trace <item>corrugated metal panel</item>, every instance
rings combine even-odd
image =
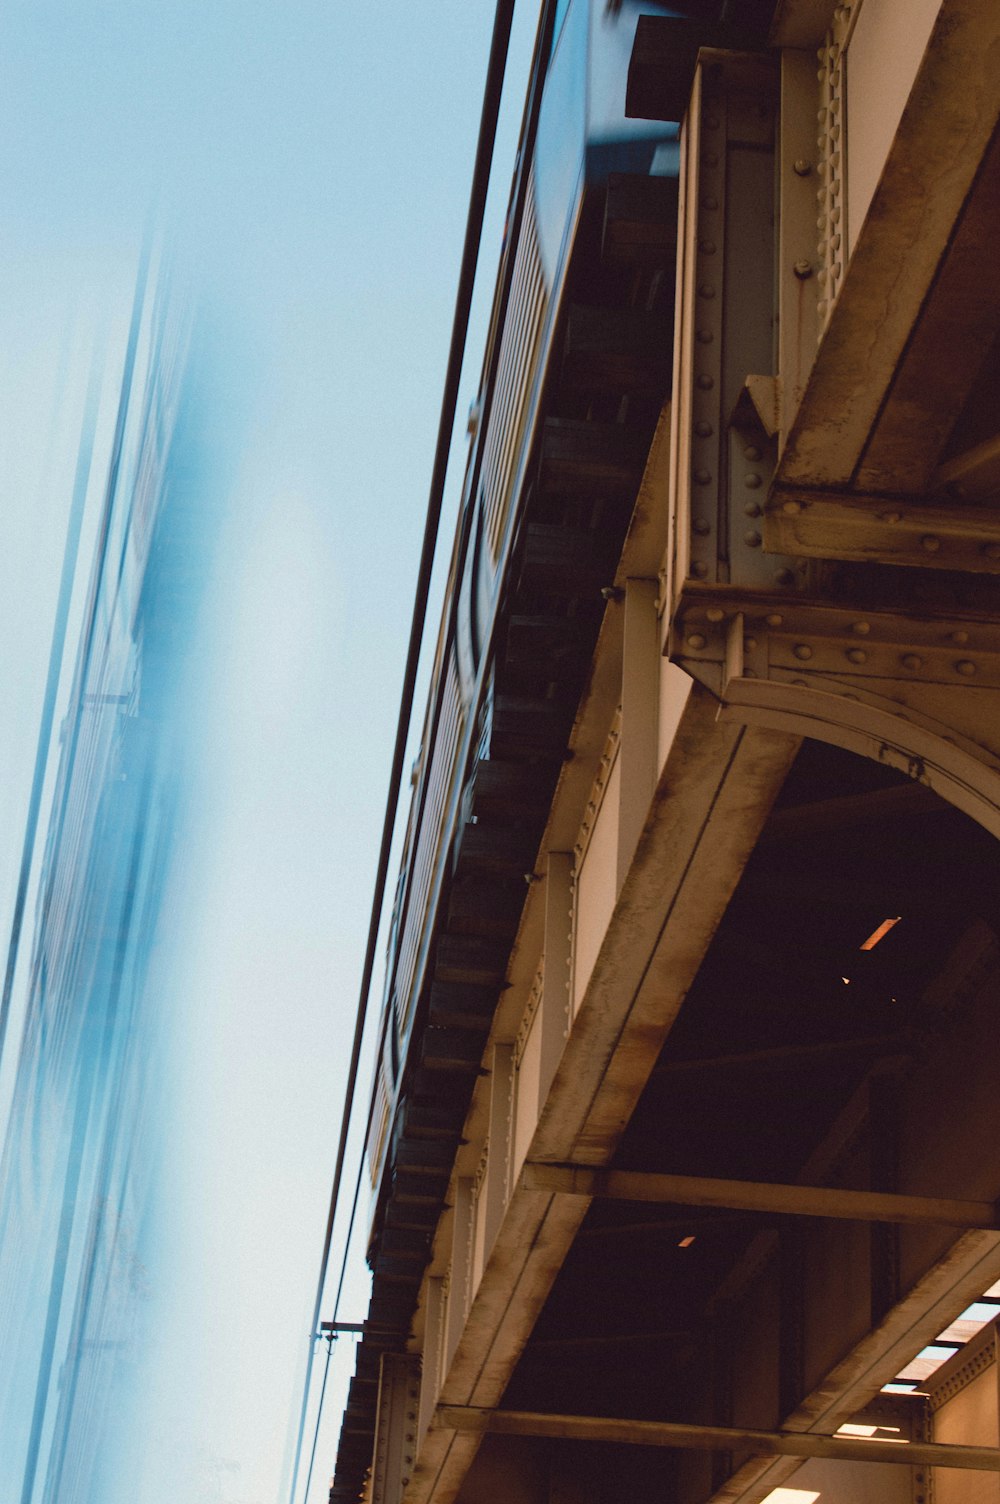
[[[534,173],[532,168],[525,204],[522,231],[517,248],[508,309],[503,335],[488,431],[485,438],[482,471],[482,500],[486,535],[494,568],[498,561],[502,537],[512,499],[511,488],[523,435],[523,427],[537,359],[539,334],[545,308],[546,292],[534,214]]]

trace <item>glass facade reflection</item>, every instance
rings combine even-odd
[[[118,412],[68,710],[62,725],[56,781],[39,881],[23,1034],[7,1046],[20,1052],[0,1171],[0,1461],[4,1498],[16,1504],[108,1504],[130,1496],[128,1457],[137,1446],[137,1411],[154,1319],[154,1262],[162,1248],[164,1123],[170,1068],[169,1009],[158,963],[165,888],[181,819],[184,781],[179,709],[187,640],[199,590],[201,506],[188,374],[190,329],[162,298],[139,295],[123,366]]]

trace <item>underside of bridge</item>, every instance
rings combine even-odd
[[[994,841],[980,827],[902,775],[838,749],[807,741],[799,753],[610,1163],[611,1169],[690,1177],[692,1203],[670,1200],[594,1199],[553,1285],[503,1397],[503,1409],[763,1429],[794,1411],[949,1250],[957,1234],[951,1226],[894,1222],[888,1205],[861,1219],[707,1205],[710,1181],[872,1189],[921,1197],[984,1199],[995,1194],[996,1166],[983,1147],[1000,1141],[1000,1058],[995,1046],[1000,920]],[[528,1445],[573,1478],[576,1497],[596,1500],[656,1496],[683,1504],[716,1496],[747,1455],[746,1449],[669,1450],[598,1440],[559,1443],[489,1438],[459,1497],[475,1501],[505,1448]],[[930,1435],[925,1386],[904,1378],[859,1411],[854,1422],[879,1426],[885,1437]],[[877,1463],[841,1463],[843,1498],[910,1499],[912,1481]],[[1000,1306],[986,1305],[976,1319],[985,1326]]]
[[[532,461],[511,577],[500,594],[492,715],[476,752],[433,941],[438,972],[419,999],[373,1231],[374,1296],[342,1437],[334,1504],[621,1504],[642,1497],[674,1504],[997,1504],[1000,1499],[1000,1055],[996,1024],[1000,992],[1000,287],[993,264],[1000,213],[1000,14],[990,0],[781,0],[754,36],[658,14],[639,17],[627,86],[631,113],[682,123],[679,190],[613,180],[581,215],[579,251]],[[673,378],[640,479],[637,467],[668,384],[662,346],[670,342]],[[676,249],[676,297],[664,289]]]

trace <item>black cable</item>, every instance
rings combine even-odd
[[[313,1438],[307,1474],[303,1492],[303,1499],[307,1501],[311,1482],[319,1437],[320,1421],[322,1414],[335,1337],[331,1334],[327,1341],[327,1353],[317,1411],[317,1422]]]
[[[461,375],[515,0],[497,0],[449,351],[397,727],[365,957],[326,1229],[309,1338],[309,1351],[291,1480],[290,1504],[294,1503],[305,1425],[314,1350],[342,1176],[371,983],[422,640]]]
[[[345,1280],[351,1241],[363,1177],[364,1162],[363,1155],[374,1116],[375,1098],[373,1093],[369,1106],[362,1144],[362,1157],[358,1167],[347,1230],[344,1241],[344,1251],[330,1321],[336,1321]],[[318,1405],[310,1458],[310,1462],[303,1494],[303,1504],[307,1501],[322,1418],[325,1394],[332,1350],[332,1336],[330,1337],[331,1347],[328,1353]],[[384,1044],[386,1023],[384,1019],[375,1058],[380,1055]]]
[[[529,174],[526,164],[532,160],[541,96],[540,79],[544,77],[551,41],[555,8],[551,3],[544,13],[533,59],[528,93],[529,101],[519,143],[517,185],[514,197],[514,211],[507,228],[508,253],[504,258],[499,292],[491,323],[491,334],[480,387],[488,396],[483,415],[487,415],[492,399],[495,373],[499,358],[499,340],[496,336],[496,325],[501,324],[509,297],[513,271],[513,258],[509,248],[519,235]],[[344,1284],[364,1170],[363,1155],[357,1172],[331,1320],[336,1320]],[[314,1458],[321,1424],[329,1354],[317,1412],[312,1451]],[[372,1095],[361,1145],[367,1144],[374,1116],[376,1098]],[[388,1013],[383,1021],[376,1052],[376,1060],[382,1054],[389,1017]],[[431,723],[430,740],[432,744],[441,707],[438,695]],[[470,492],[474,495],[481,457],[479,453]],[[419,827],[423,806],[422,800],[415,826]],[[308,1494],[309,1481],[307,1477],[305,1498]]]
[[[465,485],[465,498],[477,497],[484,450],[482,437],[487,431],[493,400],[502,344],[502,333],[510,296],[516,259],[515,248],[520,236],[542,96],[541,82],[545,75],[551,46],[555,7],[551,0],[543,11],[532,60],[527,102],[518,143],[512,208],[508,212],[500,263],[500,274],[491,315],[486,351],[478,389],[482,396],[482,407],[477,424],[479,437]],[[433,690],[426,733],[426,746],[434,747],[444,703],[444,677]],[[412,820],[413,831],[419,831],[422,826],[430,780],[425,778],[420,781],[417,804]],[[398,922],[398,935],[403,935],[408,918],[413,884],[408,882],[404,888]],[[398,946],[391,959],[392,970],[386,981],[387,995],[394,985],[399,956]],[[449,633],[452,637],[456,633],[457,591],[451,600]],[[473,710],[475,716],[479,711],[481,695]]]
[[[374,1115],[375,1098],[373,1094],[369,1107],[364,1136],[362,1140],[362,1157],[355,1180],[355,1185],[350,1215],[344,1241],[344,1251],[330,1321],[336,1321],[345,1280],[349,1253],[363,1176],[363,1151],[369,1135]],[[307,1501],[319,1436],[331,1356],[333,1336],[331,1336],[318,1404],[308,1471],[303,1493],[303,1502]],[[380,1054],[385,1035],[385,1028],[383,1023],[377,1054]]]

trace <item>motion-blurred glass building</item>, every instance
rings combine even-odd
[[[127,1495],[135,1415],[154,1316],[151,1265],[162,1245],[164,1112],[170,1069],[170,1010],[158,972],[165,889],[181,820],[184,781],[185,665],[205,557],[204,497],[191,372],[192,325],[164,295],[138,294],[123,365],[117,416],[67,714],[62,722],[57,772],[39,880],[26,1006],[0,1173],[0,1492],[12,1504],[107,1504]]]

